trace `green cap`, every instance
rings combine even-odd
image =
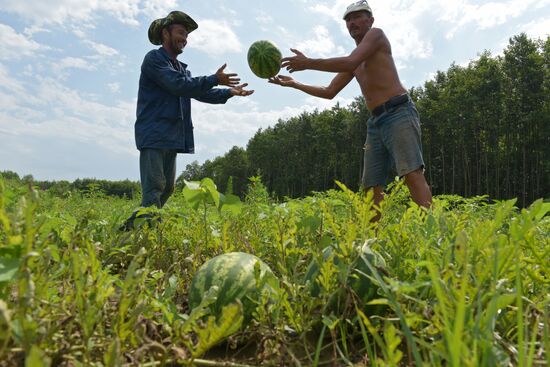
[[[199,27],[197,24],[191,17],[184,13],[180,11],[171,11],[166,17],[154,20],[151,24],[148,31],[148,36],[151,43],[155,45],[162,45],[162,29],[172,24],[179,24],[183,25],[186,29],[188,33],[190,33]]]

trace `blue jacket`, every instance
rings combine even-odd
[[[139,150],[144,148],[173,149],[181,153],[194,153],[194,147],[193,126],[191,116],[191,98],[207,103],[218,104],[224,104],[231,96],[229,88],[213,88],[219,83],[216,75],[193,77],[185,64],[179,61],[173,61],[163,47],[146,53],[141,68],[137,105],[137,119],[135,123],[135,135],[136,145]]]

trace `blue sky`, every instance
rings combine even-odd
[[[350,53],[354,46],[341,17],[350,0],[300,0],[288,1],[246,0],[192,1],[157,0],[0,0],[0,171],[11,170],[23,175],[30,174],[41,180],[73,180],[77,178],[120,179],[139,180],[138,153],[135,147],[133,129],[140,66],[145,53],[155,47],[147,40],[147,30],[151,21],[177,9],[186,12],[198,22],[200,28],[190,35],[187,46],[179,58],[187,64],[194,75],[210,75],[225,62],[229,70],[239,74],[256,92],[251,97],[230,99],[227,104],[213,106],[193,101],[192,113],[195,129],[196,154],[178,156],[178,172],[195,159],[201,162],[223,154],[235,145],[243,147],[259,128],[264,128],[305,111],[328,108],[337,103],[348,105],[360,92],[358,85],[353,81],[332,101],[317,99],[297,91],[269,84],[253,75],[247,66],[246,55],[250,43],[262,39],[272,40],[288,56],[290,47],[295,47],[312,57],[341,56]],[[408,88],[422,85],[439,70],[445,71],[454,62],[465,66],[485,49],[499,55],[513,36],[525,31],[531,38],[546,38],[550,33],[550,0],[495,1],[485,0],[405,0],[393,1],[371,0],[376,26],[383,29],[390,40],[402,82]],[[314,71],[306,71],[292,74],[299,81],[319,85],[328,85],[333,75]]]

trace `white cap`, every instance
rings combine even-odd
[[[351,4],[347,7],[343,16],[344,21],[346,17],[349,13],[350,13],[358,11],[367,11],[371,14],[372,14],[372,10],[367,1],[365,0],[361,0]]]

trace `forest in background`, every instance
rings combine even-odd
[[[426,176],[434,194],[454,194],[466,197],[485,195],[495,200],[518,198],[517,205],[525,207],[537,199],[550,197],[550,73],[550,36],[543,40],[532,40],[522,33],[511,38],[502,55],[494,56],[486,51],[466,66],[451,65],[446,72],[440,71],[421,87],[413,87],[409,91],[418,108],[421,118]],[[200,164],[196,161],[188,164],[177,180],[178,189],[184,188],[184,180],[197,181],[210,176],[221,192],[230,191],[243,197],[252,176],[259,176],[270,193],[277,198],[298,198],[337,187],[335,181],[341,182],[351,189],[359,190],[362,171],[363,146],[366,136],[366,121],[371,116],[362,97],[358,97],[346,108],[336,104],[333,108],[321,111],[306,112],[286,120],[280,120],[273,126],[266,129],[259,129],[244,148],[235,146],[224,155]],[[79,179],[71,183],[67,181],[35,181],[31,174],[21,178],[14,172],[6,171],[1,173],[4,177],[29,182],[43,190],[49,190],[64,195],[73,190],[91,192],[98,191],[105,194],[136,199],[139,195],[139,183],[130,181],[112,181],[93,179]]]

